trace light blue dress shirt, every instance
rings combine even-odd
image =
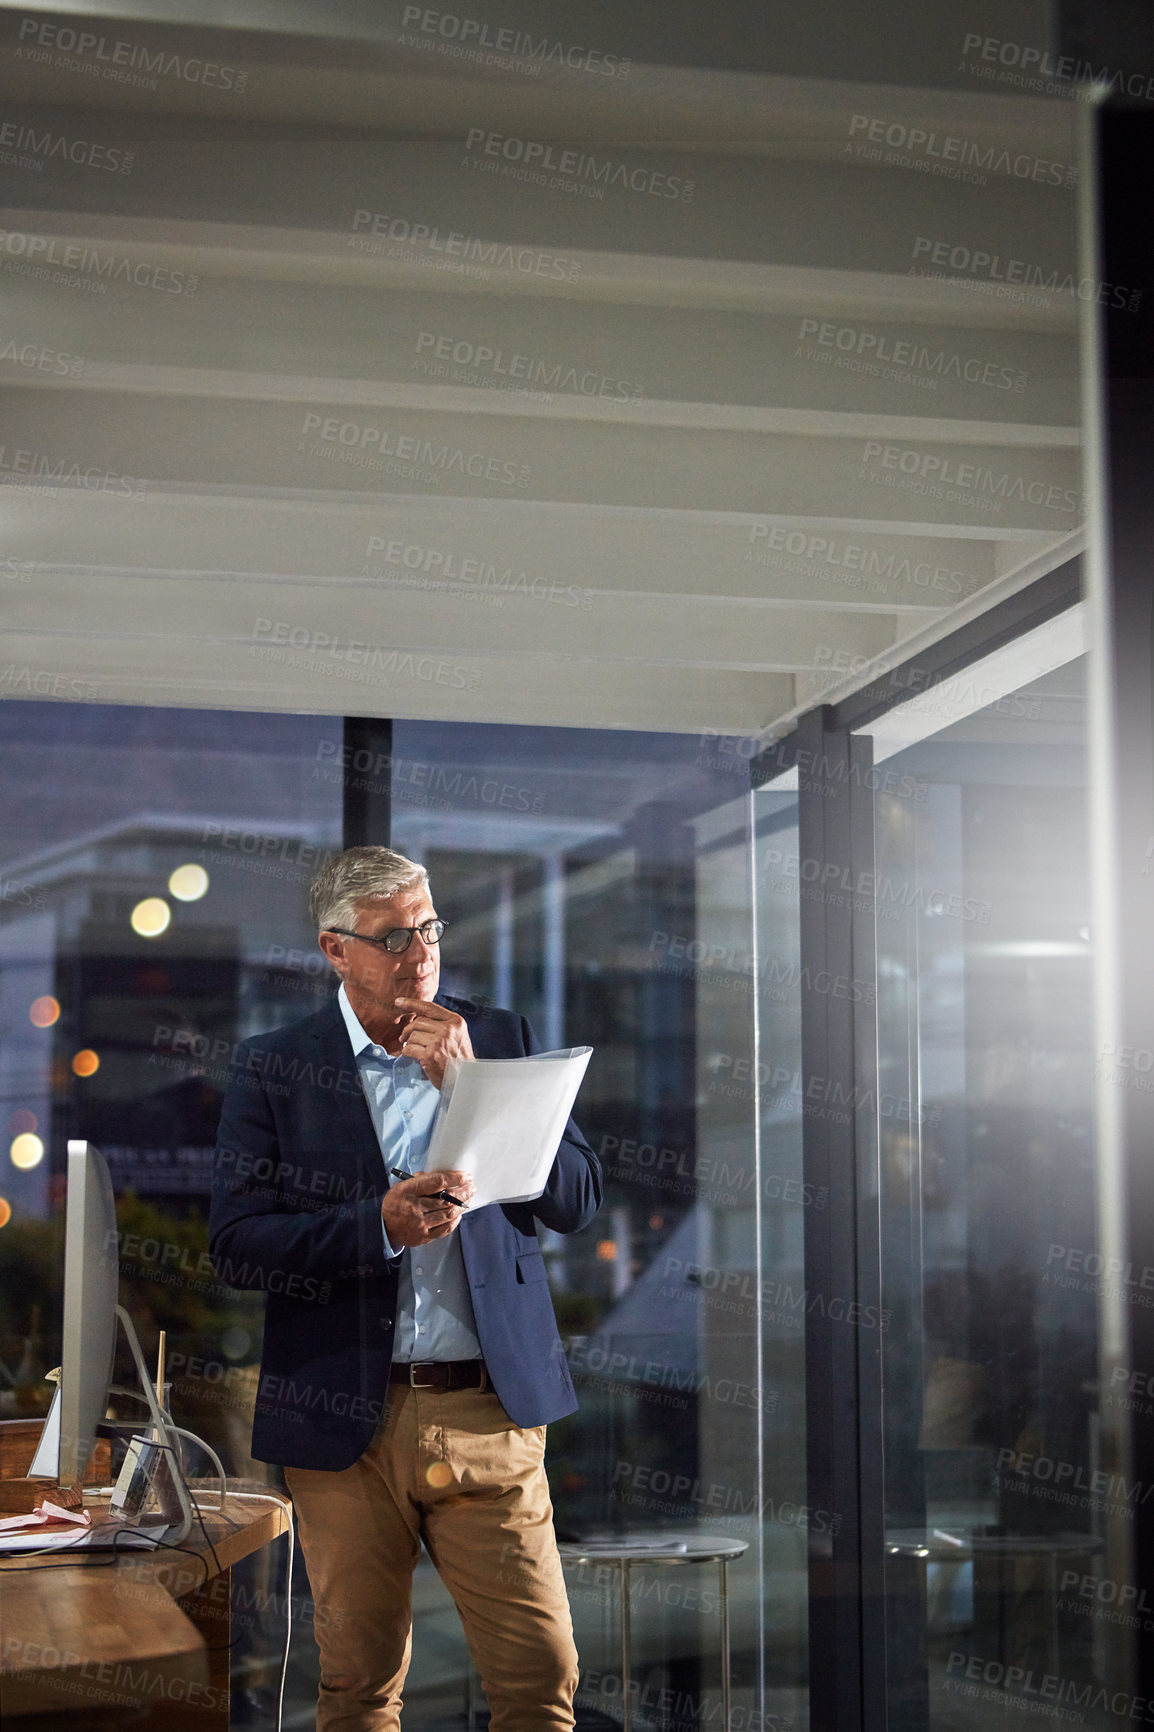
[[[394,1362],[481,1359],[482,1355],[457,1232],[423,1245],[394,1252],[382,1225],[385,1256],[399,1258],[398,1306],[393,1355]],[[342,985],[337,995],[386,1169],[402,1168],[406,1173],[422,1169],[439,1101],[439,1091],[427,1078],[416,1059],[391,1055],[370,1039],[352,1008]]]

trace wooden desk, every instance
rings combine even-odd
[[[204,1520],[216,1559],[196,1521],[181,1552],[92,1553],[92,1562],[64,1564],[58,1559],[0,1558],[0,1707],[6,1732],[85,1732],[131,1724],[138,1732],[228,1732],[229,1712],[230,1567],[287,1531],[288,1517],[282,1506],[244,1496],[268,1488],[230,1479],[228,1517],[205,1513]],[[190,1488],[215,1504],[216,1480],[196,1480]]]

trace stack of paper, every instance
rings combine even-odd
[[[424,1170],[456,1170],[472,1175],[476,1188],[470,1209],[493,1203],[531,1201],[542,1194],[592,1049],[586,1046],[512,1059],[449,1061]]]
[[[0,1519],[0,1540],[5,1536],[36,1532],[54,1533],[64,1531],[79,1531],[90,1526],[91,1518],[87,1509],[69,1510],[53,1503],[45,1497],[37,1509],[31,1513]]]

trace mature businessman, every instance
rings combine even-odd
[[[440,922],[424,868],[385,847],[348,849],[321,869],[309,894],[320,945],[342,983],[330,1007],[241,1047],[225,1098],[218,1142],[211,1229],[211,1252],[222,1280],[269,1293],[252,1454],[285,1467],[315,1599],[321,1662],[318,1732],[385,1732],[397,1728],[411,1644],[411,1577],[422,1539],[457,1605],[491,1709],[494,1732],[572,1728],[577,1662],[543,1462],[546,1424],[577,1406],[552,1310],[534,1219],[563,1234],[586,1226],[600,1205],[601,1179],[596,1157],[570,1120],[542,1196],[531,1204],[493,1205],[463,1214],[473,1183],[460,1171],[419,1174],[448,1059],[514,1057],[540,1050],[524,1018],[438,994]]]

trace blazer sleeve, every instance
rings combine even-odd
[[[300,1170],[292,1151],[282,1148],[272,1108],[258,1071],[248,1067],[243,1047],[226,1088],[215,1156],[210,1225],[210,1254],[220,1279],[233,1287],[300,1293],[302,1281],[311,1284],[304,1297],[316,1297],[316,1284],[381,1275],[386,1267],[379,1197],[354,1195],[334,1204],[287,1186],[287,1178]]]
[[[588,1225],[597,1213],[602,1199],[602,1175],[598,1159],[571,1116],[564,1131],[544,1193],[532,1202],[519,1206],[545,1226],[560,1233],[572,1233]],[[529,1023],[523,1016],[520,1020],[525,1052],[530,1055],[544,1050]]]

